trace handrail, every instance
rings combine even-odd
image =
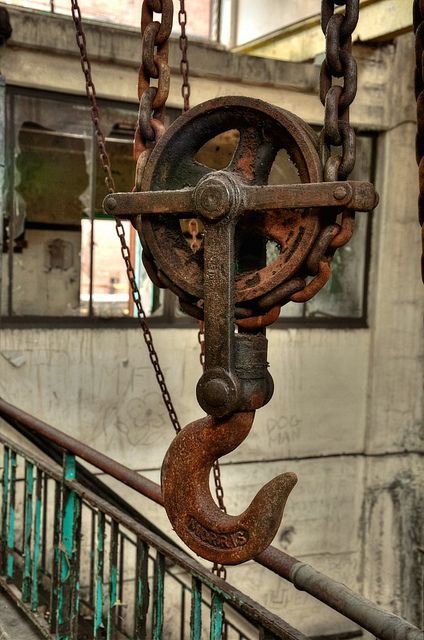
[[[37,469],[47,474],[50,478],[59,482],[71,493],[78,495],[84,502],[95,509],[100,509],[104,515],[123,526],[168,560],[186,571],[192,576],[201,580],[202,584],[219,593],[221,598],[236,611],[244,616],[248,623],[260,625],[263,630],[270,633],[272,638],[281,638],[285,640],[308,640],[305,635],[293,627],[277,615],[269,611],[239,590],[212,573],[192,557],[172,543],[167,541],[120,509],[112,505],[105,499],[99,496],[72,477],[68,479],[63,476],[63,470],[57,465],[43,458],[37,453],[28,449],[23,445],[12,442],[9,437],[0,434],[0,442],[35,465]]]
[[[422,631],[404,619],[386,611],[342,584],[319,572],[309,565],[273,547],[270,547],[255,558],[255,561],[293,584],[297,589],[305,591],[331,608],[355,622],[363,628],[383,640],[423,640]],[[0,398],[0,417],[17,421],[23,426],[54,442],[59,446],[89,463],[159,504],[163,506],[160,486],[102,453],[21,410]]]

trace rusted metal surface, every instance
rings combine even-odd
[[[49,425],[44,422],[39,420],[8,403],[0,398],[0,416],[8,417],[17,421],[28,429],[40,435],[93,465],[138,491],[150,499],[159,504],[163,504],[161,491],[158,485],[143,477],[118,462],[87,445]]]
[[[372,184],[345,182],[355,162],[355,137],[348,118],[348,108],[356,94],[356,64],[351,54],[351,35],[358,18],[358,0],[353,1],[343,14],[334,14],[334,3],[323,2],[323,28],[327,37],[327,47],[321,75],[321,98],[325,107],[325,122],[320,142],[310,128],[296,116],[257,100],[228,97],[211,100],[185,113],[158,139],[154,139],[154,148],[141,153],[138,162],[136,194],[121,194],[105,200],[105,210],[130,216],[140,235],[146,267],[153,280],[176,293],[184,310],[205,323],[205,368],[197,386],[197,400],[209,417],[191,424],[174,440],[166,456],[162,472],[164,500],[168,515],[179,536],[196,552],[214,561],[234,564],[252,557],[253,550],[242,536],[243,544],[219,551],[218,546],[224,539],[218,527],[231,518],[216,507],[206,486],[213,463],[214,439],[220,425],[222,446],[233,441],[235,426],[254,419],[247,413],[262,407],[272,397],[273,383],[265,364],[253,347],[255,338],[279,315],[280,307],[290,301],[305,302],[314,296],[331,277],[331,259],[336,248],[350,240],[356,210],[372,210],[378,201]],[[240,137],[232,158],[224,170],[214,171],[196,159],[202,147],[215,136],[236,129]],[[284,149],[298,172],[301,185],[267,186],[278,151]],[[182,232],[181,218],[200,217],[204,231],[202,247],[187,243]],[[276,530],[274,521],[251,517],[248,539],[269,542]],[[253,235],[258,238],[254,263],[243,254],[243,238]],[[195,481],[190,492],[180,482],[185,475],[183,461],[190,459],[202,478],[191,471],[185,484]],[[268,264],[265,245],[271,239],[279,249],[278,257]],[[279,503],[279,479],[269,486],[269,503]],[[153,101],[138,128],[147,131],[146,117],[152,117]],[[140,104],[153,89],[144,86]],[[344,78],[343,87],[333,84],[333,78]],[[235,531],[234,524],[228,524],[221,532]],[[238,370],[236,364],[237,345],[241,346]],[[276,510],[278,526],[283,510]],[[190,511],[195,503],[196,516]]]
[[[253,423],[254,413],[237,413],[222,421],[208,416],[189,425],[175,438],[165,457],[162,469],[162,492],[166,511],[175,531],[187,545],[199,555],[214,562],[225,564],[238,564],[254,557],[269,546],[279,527],[287,498],[297,480],[294,473],[285,473],[273,479],[263,487],[244,512],[239,516],[228,515],[219,509],[210,494],[209,477],[214,460],[231,452],[247,437]]]
[[[180,31],[179,44],[181,52],[180,70],[180,74],[182,78],[181,94],[183,98],[183,112],[188,111],[190,107],[190,97],[191,91],[189,75],[188,46],[188,38],[186,32],[187,18],[187,14],[185,6],[185,0],[179,0],[180,4],[178,15],[178,20],[180,27]]]
[[[419,216],[419,224],[421,225],[422,243],[421,272],[424,283],[424,2],[421,0],[414,0],[413,5],[413,20],[416,43],[416,59],[415,82],[415,90],[417,102],[417,125],[416,148],[416,153],[419,170],[419,198],[418,202]]]
[[[369,600],[350,589],[345,585],[332,579],[305,563],[274,548],[271,547],[254,559],[255,561],[289,581],[298,589],[308,593],[318,600],[347,617],[378,638],[385,640],[422,640],[422,631],[404,619],[382,609]]]
[[[275,107],[246,98],[221,98],[196,107],[173,123],[154,150],[145,169],[142,186],[144,191],[196,187],[200,180],[212,171],[195,161],[194,157],[203,144],[219,133],[236,127],[240,132],[239,146],[225,172],[251,184],[265,184],[278,150],[284,146],[295,162],[303,182],[319,182],[321,177],[319,159],[315,147],[317,143],[313,133],[298,124],[298,119]],[[170,215],[163,219],[159,217],[143,219],[143,227],[141,233],[143,247],[153,258],[159,270],[171,279],[188,297],[187,303],[203,299],[203,255],[201,251],[193,254],[181,234],[179,222]],[[237,274],[235,284],[235,297],[237,304],[254,299],[291,276],[298,269],[318,234],[320,223],[317,215],[308,209],[300,212],[291,211],[280,224],[279,241],[286,240],[286,251],[274,264],[264,268],[262,273]],[[264,237],[273,227],[274,218],[265,213],[254,230]],[[209,196],[212,207],[214,201],[220,194],[213,194]]]
[[[254,561],[260,564],[341,614],[347,617],[382,640],[422,640],[422,631],[405,620],[386,611],[342,584],[319,572],[309,565],[271,546],[255,557]],[[68,451],[77,455],[106,473],[130,486],[158,504],[163,504],[160,487],[142,476],[12,405],[0,398],[0,415],[12,425],[16,422]],[[253,616],[259,621],[264,609],[244,596],[238,599],[239,592],[216,577],[209,574],[206,569],[186,554],[147,529],[123,511],[114,507],[108,502],[77,482],[73,481],[68,485],[75,490],[80,490],[84,498],[91,503],[101,507],[108,516],[131,527],[142,536],[143,540],[161,550],[170,560],[200,576],[220,589],[227,588],[232,602]],[[36,461],[38,468],[60,481],[62,479],[60,469],[41,458],[21,445],[14,445],[15,450],[22,453],[27,459]],[[275,621],[280,620],[265,611],[265,617],[274,630],[278,628]],[[8,445],[10,441],[0,433],[0,441]],[[285,628],[292,633],[296,633],[288,624]],[[298,638],[303,636],[290,635],[286,637]]]
[[[162,477],[165,508],[176,530],[192,549],[215,562],[237,563],[251,558],[269,544],[281,520],[282,508],[273,510],[272,520],[263,499],[270,505],[286,503],[288,476],[281,476],[264,487],[250,507],[236,521],[215,506],[207,486],[210,470],[222,452],[215,453],[217,432],[224,452],[233,450],[248,435],[255,411],[272,397],[273,383],[267,369],[265,327],[277,318],[282,304],[308,301],[331,277],[331,259],[335,249],[348,241],[353,230],[354,209],[371,210],[378,201],[372,186],[365,183],[338,183],[346,180],[355,162],[355,135],[349,124],[348,109],[356,94],[356,64],[351,54],[351,35],[358,18],[358,0],[347,3],[345,14],[335,14],[333,1],[322,0],[322,22],[327,44],[321,76],[321,98],[325,107],[325,122],[320,142],[310,128],[295,115],[250,98],[221,98],[207,102],[184,114],[164,133],[162,116],[169,91],[168,39],[172,29],[173,0],[144,0],[142,7],[142,55],[138,91],[140,109],[133,150],[137,161],[135,191],[153,193],[109,196],[105,202],[105,211],[131,216],[143,246],[143,262],[154,283],[174,291],[186,311],[205,323],[205,368],[197,387],[197,400],[209,416],[186,427],[174,440],[164,462]],[[237,129],[240,140],[225,171],[213,171],[195,159],[203,145],[220,133]],[[278,151],[284,149],[297,171],[301,185],[266,187]],[[189,246],[182,232],[181,217],[195,221],[199,215],[204,229],[202,247]],[[188,109],[189,92],[184,2],[180,12],[184,109]],[[118,230],[134,299],[143,325],[145,319],[125,239]],[[179,426],[163,377],[146,339],[170,416],[178,432]],[[243,239],[258,237],[254,262],[243,254]],[[268,265],[265,246],[271,239],[279,249],[279,255]],[[235,527],[245,516],[247,534],[234,543]],[[224,533],[234,544],[222,550]],[[189,476],[185,477],[187,459],[192,461]],[[344,81],[342,88],[332,80],[342,76]],[[153,12],[160,14],[161,22],[153,21]],[[179,482],[184,476],[192,491]],[[80,51],[86,54],[84,41]],[[190,511],[196,504],[196,515]]]
[[[378,204],[378,198],[373,185],[369,182],[353,181],[333,182],[260,186],[256,187],[241,183],[240,187],[243,206],[243,213],[247,214],[258,211],[264,212],[276,209],[284,212],[289,209],[317,207],[342,207],[358,211],[371,211]],[[198,194],[194,188],[187,188],[183,190],[155,191],[124,193],[115,193],[106,197],[103,204],[104,211],[121,219],[132,219],[138,215],[147,216],[169,214],[175,214],[182,218],[191,217],[194,211],[201,213],[197,208],[196,200]],[[319,216],[320,211],[315,208],[314,212]],[[223,195],[229,199],[230,193]]]

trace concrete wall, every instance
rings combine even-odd
[[[422,300],[419,277],[419,231],[416,218],[416,171],[414,153],[414,101],[412,89],[413,42],[408,35],[385,49],[361,51],[359,96],[353,119],[369,129],[379,130],[377,180],[382,202],[374,216],[369,299],[369,328],[353,330],[271,329],[269,359],[277,390],[271,403],[257,414],[252,433],[242,446],[222,463],[223,481],[229,513],[241,511],[261,486],[278,473],[292,469],[300,480],[290,499],[275,545],[369,596],[379,604],[420,623],[422,528],[422,369],[423,347],[421,328]],[[162,459],[173,435],[139,331],[131,330],[71,330],[3,329],[0,333],[0,394],[10,401],[157,480]],[[253,563],[229,569],[229,581],[307,633],[320,634],[351,630],[356,627]],[[287,96],[300,115],[317,122],[322,111],[314,88],[304,91],[315,70],[300,64],[295,75],[292,65],[258,60],[257,72],[262,69],[275,79],[264,87],[254,87],[255,63],[245,57],[221,67],[230,78],[235,69],[251,69],[244,84],[239,85],[211,73],[202,78],[194,57],[196,100],[210,89],[211,93],[224,91],[227,82],[235,93],[261,92],[263,97],[282,103]],[[193,391],[200,372],[196,334],[192,330],[156,330],[153,336],[182,425],[201,416]],[[2,53],[0,64],[17,85],[30,53],[16,44],[14,63],[10,49]],[[163,511],[121,486],[118,490],[172,535]],[[121,73],[114,62],[114,92],[125,95],[135,71],[128,63]],[[70,90],[75,90],[77,61],[64,55],[62,91],[69,80]],[[52,81],[38,50],[36,74],[41,86]],[[101,77],[106,63],[95,59]],[[62,35],[68,33],[61,22],[55,22]],[[53,61],[52,52],[44,51],[45,60]],[[32,27],[32,38],[42,38]],[[112,42],[105,36],[105,49]]]

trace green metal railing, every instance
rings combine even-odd
[[[45,637],[54,640],[138,640],[146,638],[159,639],[263,640],[277,638],[305,640],[304,635],[210,572],[177,546],[153,524],[76,461],[75,455],[159,505],[163,504],[160,486],[98,451],[28,414],[0,398],[0,444],[3,448],[3,466],[0,535],[0,586],[8,592]],[[405,620],[382,609],[362,596],[303,562],[273,547],[268,547],[255,561],[382,640],[423,640],[422,631]],[[26,441],[24,447],[1,432],[1,417]]]
[[[3,446],[3,464],[0,557],[0,585],[13,596],[44,637],[57,640],[95,639],[192,638],[251,640],[255,638],[286,638],[292,640],[304,640],[305,636],[209,572],[186,554],[95,494],[78,481],[75,455],[64,452],[62,468],[46,456],[17,444],[9,438],[0,434],[0,442]]]

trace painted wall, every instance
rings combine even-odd
[[[370,119],[370,128],[381,128],[378,145],[377,181],[382,201],[374,217],[369,299],[369,329],[348,330],[271,330],[269,359],[277,390],[271,403],[258,413],[253,431],[242,447],[222,461],[222,476],[229,512],[240,512],[266,480],[285,470],[296,471],[300,480],[287,505],[285,518],[274,544],[363,593],[381,605],[420,623],[420,519],[423,500],[422,429],[422,292],[419,277],[419,231],[416,219],[416,171],[414,153],[412,74],[406,73],[407,62],[412,69],[413,44],[409,35],[382,53],[387,74],[399,81],[384,83],[390,121]],[[3,329],[0,333],[0,394],[6,399],[105,452],[158,481],[161,461],[173,435],[139,331],[129,330],[23,330]],[[321,634],[352,630],[355,626],[252,563],[230,569],[228,580],[308,634]],[[193,396],[200,370],[196,334],[189,330],[155,330],[155,342],[182,425],[202,415]],[[118,490],[172,535],[162,511],[121,486]],[[307,109],[311,97],[291,89],[293,102],[297,100],[300,112]],[[374,91],[368,112],[373,110]]]

